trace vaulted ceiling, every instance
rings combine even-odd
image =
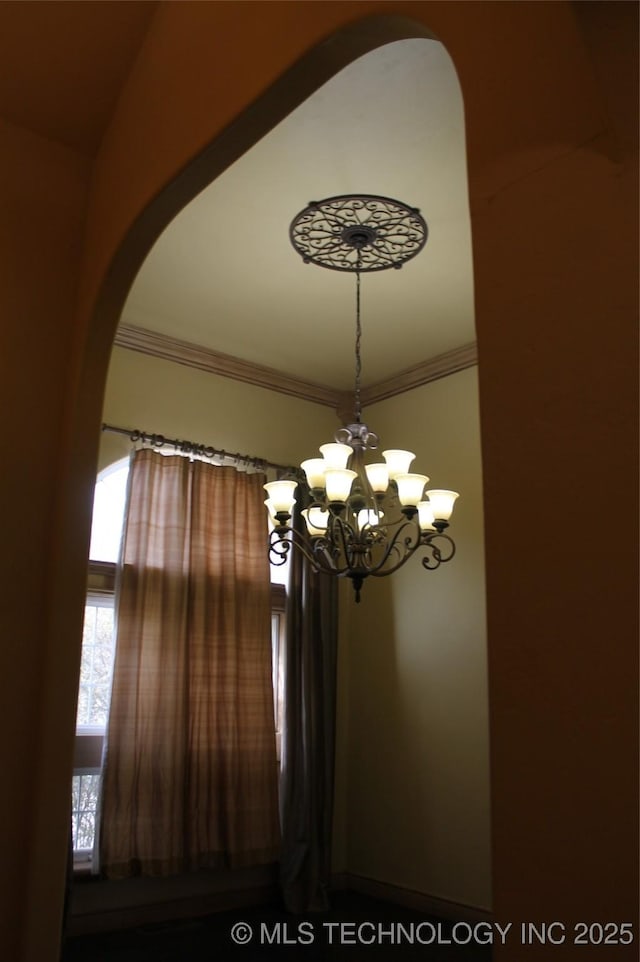
[[[132,0],[122,3],[100,0],[88,3],[59,0],[55,2],[3,0],[0,4],[0,115],[7,120],[88,155],[95,155],[121,90],[157,7],[157,3]]]
[[[353,388],[355,277],[304,264],[289,242],[289,222],[309,201],[346,193],[387,195],[420,209],[428,224],[429,238],[423,251],[399,271],[389,270],[362,278],[363,386],[390,386],[388,393],[421,382],[423,367],[440,373],[473,363],[475,333],[463,107],[455,71],[444,46],[433,40],[416,39],[387,44],[352,63],[318,90],[195,199],[168,226],[147,257],[132,288],[121,319],[118,343],[183,360],[188,354],[216,361],[213,369],[232,374],[240,364],[243,378],[273,385],[280,376],[320,387],[315,393],[303,387],[302,396],[330,399]],[[157,5],[151,2],[35,3],[0,3],[0,112],[8,120],[86,154],[95,154]],[[55,26],[56,45],[46,41]]]
[[[312,200],[348,193],[384,194],[420,209],[429,226],[426,248],[402,268],[362,276],[363,385],[376,385],[437,356],[455,354],[474,341],[473,285],[462,100],[452,62],[441,43],[417,38],[388,44],[355,61],[324,85],[198,196],[169,225],[150,252],[133,285],[122,316],[120,338],[125,344],[132,331],[153,347],[155,335],[170,354],[173,339],[244,362],[339,391],[352,389],[355,310],[355,276],[304,264],[289,242],[289,223]]]

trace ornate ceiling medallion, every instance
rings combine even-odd
[[[295,217],[290,227],[290,242],[306,262],[334,270],[352,272],[371,272],[400,267],[421,251],[427,241],[428,231],[426,223],[419,210],[392,199],[380,196],[360,194],[339,196],[312,202]]]

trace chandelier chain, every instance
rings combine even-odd
[[[361,338],[362,334],[361,321],[361,277],[360,270],[356,270],[356,326],[355,349],[355,379],[354,402],[354,411],[356,424],[361,422],[361,372],[362,368],[361,355]],[[358,266],[360,263],[360,252],[358,252]]]

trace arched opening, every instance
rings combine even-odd
[[[381,587],[363,623],[349,631],[342,666],[358,703],[364,698],[387,717],[380,735],[388,739],[396,761],[415,771],[411,792],[396,792],[391,812],[371,804],[390,773],[372,769],[359,735],[347,744],[347,718],[356,712],[345,700],[341,707],[345,735],[338,752],[341,776],[336,871],[347,873],[346,837],[359,855],[351,876],[383,878],[397,892],[410,888],[428,897],[448,889],[454,902],[485,909],[489,903],[487,725],[478,411],[472,344],[474,338],[472,280],[462,105],[455,72],[441,43],[416,39],[386,44],[348,69],[292,114],[261,143],[209,186],[170,223],[141,268],[123,312],[107,385],[104,419],[296,462],[306,455],[314,435],[320,441],[338,426],[330,404],[319,405],[311,393],[314,381],[320,381],[332,403],[351,386],[351,351],[336,351],[335,344],[349,345],[351,296],[342,278],[317,277],[299,265],[287,246],[286,229],[290,217],[309,194],[339,192],[360,189],[410,195],[409,201],[422,207],[432,232],[424,263],[372,288],[365,328],[371,366],[371,403],[391,436],[397,424],[410,423],[410,410],[417,404],[423,424],[417,439],[410,430],[401,443],[428,448],[440,430],[452,438],[438,471],[456,475],[467,496],[466,523],[474,554],[441,610],[450,612],[455,591],[471,600],[459,647],[446,654],[450,638],[424,637],[421,576],[404,578],[398,591]],[[427,719],[414,712],[420,696],[406,681],[428,672],[435,685],[441,659],[450,660],[451,700],[466,704],[468,729],[448,730],[440,707]],[[472,869],[453,871],[457,878],[438,879],[447,861],[432,853],[417,820],[434,837],[460,840],[460,848],[475,852]],[[258,360],[311,386],[293,402],[274,376],[267,395],[259,380],[247,386]],[[187,359],[196,349],[245,361],[240,380],[233,369],[204,373]],[[468,758],[466,785],[440,765],[442,747],[448,740],[453,754]],[[126,450],[127,442],[104,434],[99,463],[105,464]],[[404,822],[405,832],[395,838],[396,854],[374,850],[373,840]],[[260,211],[265,196],[271,203],[283,156],[289,172],[282,198]],[[361,673],[366,646],[378,646],[375,677]],[[246,325],[259,308],[272,339],[260,343],[259,328]],[[478,676],[456,674],[455,661],[471,654]],[[415,616],[403,625],[397,616],[407,594]],[[427,796],[420,758],[436,771]],[[307,326],[289,327],[307,304]],[[398,386],[389,382],[410,369],[412,381]],[[262,308],[245,299],[253,287],[263,299]],[[295,438],[285,425],[301,421],[307,425]],[[475,800],[474,812],[465,811],[461,797]],[[450,811],[460,812],[460,824],[449,823]],[[435,383],[428,362],[439,359]],[[331,139],[332,119],[342,150]],[[438,597],[435,583],[427,597]]]
[[[637,676],[637,558],[626,523],[608,528],[606,563],[593,564],[593,491],[594,452],[604,452],[620,503],[635,505],[635,431],[629,424],[636,397],[637,235],[632,217],[637,189],[637,111],[628,111],[637,70],[632,4],[474,4],[413,4],[404,8],[421,23],[383,23],[382,41],[428,34],[422,22],[429,17],[455,56],[465,93],[472,193],[477,314],[482,365],[481,386],[486,503],[491,682],[493,843],[496,908],[502,918],[629,918],[636,911],[637,694],[629,680]],[[90,513],[103,385],[117,318],[134,275],[159,231],[196,191],[178,173],[215,138],[201,166],[203,185],[254,140],[252,124],[229,126],[310,44],[319,43],[334,68],[353,58],[322,40],[378,4],[255,4],[256,18],[243,25],[244,4],[166,4],[120,103],[119,112],[95,165],[87,239],[81,234],[85,211],[76,157],[60,169],[60,154],[13,133],[9,169],[19,199],[9,249],[22,259],[15,290],[38,328],[40,395],[24,388],[24,329],[14,345],[9,389],[52,427],[48,461],[58,468],[53,495],[49,478],[36,490],[32,476],[43,451],[34,447],[11,482],[9,503],[23,509],[11,519],[9,565],[20,572],[32,566],[37,549],[43,602],[36,607],[24,587],[11,598],[10,630],[21,643],[6,687],[14,714],[6,742],[17,771],[6,863],[14,954],[30,961],[56,957],[66,839],[71,726]],[[49,227],[47,202],[54,196],[77,204],[63,224],[77,251],[86,243],[85,282],[76,325],[70,321],[78,269],[62,258],[64,292],[58,283],[59,238]],[[237,38],[250,67],[225,89],[219,66],[233,79],[238,57],[229,36]],[[549,493],[567,491],[561,522],[551,528]],[[381,34],[361,23],[354,27],[363,51],[381,43]],[[63,335],[53,366],[49,354],[52,318]],[[202,111],[202,91],[226,89],[210,110]],[[42,243],[34,246],[24,211],[42,228]],[[36,773],[24,749],[38,748]],[[40,531],[48,531],[51,539],[42,553]],[[607,243],[593,243],[594,223]],[[28,730],[16,740],[17,716]],[[603,352],[602,319],[609,335]],[[24,444],[15,422],[16,448]]]

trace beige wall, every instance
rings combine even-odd
[[[456,509],[453,532],[460,547],[454,562],[433,573],[425,572],[417,557],[390,580],[368,580],[359,607],[348,583],[341,592],[334,872],[346,871],[482,908],[490,904],[486,655],[480,453],[476,372],[474,368],[374,406],[365,415],[386,444],[416,450],[415,468],[433,471],[432,486],[457,486],[463,494]],[[103,415],[107,423],[144,429],[295,464],[332,436],[339,424],[331,409],[123,349],[114,347],[108,378]],[[130,448],[127,438],[105,433],[101,439],[100,468],[126,455]],[[291,424],[305,424],[304,430],[291,432]]]
[[[383,446],[404,447],[417,453],[412,467],[431,476],[430,487],[453,488],[461,493],[452,519],[451,534],[457,545],[456,557],[435,571],[424,571],[419,552],[399,571],[388,579],[369,579],[363,588],[361,605],[351,608],[349,676],[349,803],[348,865],[351,872],[483,909],[491,906],[486,632],[481,461],[476,369],[472,368],[373,406],[364,412],[368,425],[382,436]]]
[[[181,438],[227,450],[262,457],[275,463],[298,465],[317,446],[333,436],[339,424],[331,408],[302,400],[115,346],[112,353],[103,408],[103,421],[112,425],[161,433],[166,437]],[[104,432],[101,437],[100,468],[126,455],[130,449],[129,439]],[[290,430],[292,424],[298,425],[295,431]]]
[[[456,507],[452,532],[459,550],[452,564],[425,573],[418,555],[390,580],[370,579],[364,586],[361,604],[356,607],[349,582],[341,590],[335,816],[333,868],[483,909],[491,904],[490,884],[486,648],[480,445],[476,369],[471,369],[373,406],[364,413],[371,428],[382,434],[383,445],[409,447],[417,453],[414,469],[432,472],[431,486],[456,487],[463,493]],[[331,409],[115,346],[111,356],[102,419],[108,423],[195,441],[295,465],[335,433],[339,423]],[[104,432],[100,440],[99,470],[128,455],[131,445],[126,437]],[[101,893],[89,906],[119,905],[118,892]],[[122,888],[122,905],[127,905],[132,893]],[[85,911],[85,892],[79,892],[78,908]],[[304,430],[290,431],[293,424],[304,424]]]

